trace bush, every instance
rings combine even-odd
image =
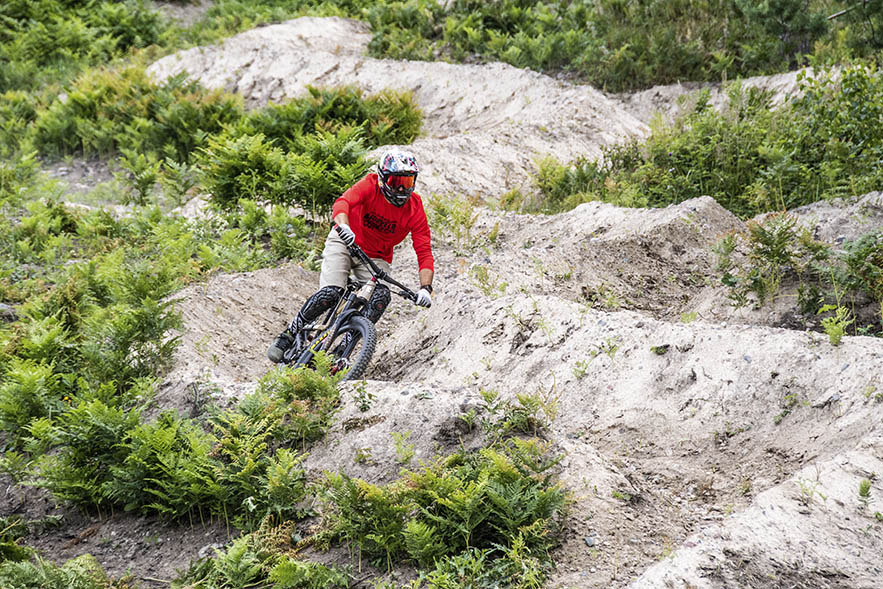
[[[364,176],[371,164],[365,157],[366,150],[361,140],[361,129],[344,127],[337,134],[321,131],[314,135],[303,136],[298,141],[296,154],[289,154],[291,175],[288,186],[288,198],[279,204],[297,204],[309,211],[320,213],[330,212],[334,202],[343,192]]]
[[[38,557],[31,561],[15,562],[8,561],[0,563],[0,585],[10,589],[41,589],[45,587],[64,587],[68,589],[124,589],[129,586],[125,581],[117,582],[111,581],[93,556],[85,554],[68,561],[60,567],[48,561]]]
[[[220,494],[220,488],[213,476],[212,462],[209,456],[214,440],[195,423],[182,419],[172,411],[165,411],[153,424],[142,424],[128,431],[120,447],[123,460],[111,466],[112,477],[101,486],[101,494],[113,503],[124,506],[126,511],[135,510],[144,513],[156,513],[175,519],[200,513],[203,505],[209,508],[215,503],[211,500]]]
[[[242,199],[282,205],[298,205],[310,211],[321,212],[329,211],[335,199],[363,175],[370,165],[364,158],[366,150],[359,139],[360,129],[344,128],[337,134],[322,132],[313,136],[302,136],[295,139],[297,151],[286,154],[266,140],[262,134],[232,138],[224,136],[210,139],[208,147],[203,151],[200,161],[204,185],[211,194],[212,202],[229,211]]]
[[[59,415],[54,423],[44,420],[32,421],[41,411],[9,412],[8,422],[29,423],[25,448],[41,455],[38,483],[51,491],[56,499],[84,507],[122,506],[127,511],[159,515],[174,520],[215,515],[246,529],[253,529],[268,517],[279,523],[302,517],[307,488],[301,456],[288,447],[315,440],[323,435],[339,402],[337,379],[328,376],[329,359],[319,358],[319,372],[305,369],[291,370],[283,368],[262,380],[258,392],[245,398],[235,410],[214,411],[207,427],[167,410],[154,423],[140,423],[140,409],[126,409],[112,405],[148,395],[151,383],[141,380],[134,384],[128,396],[118,397],[112,384],[91,389],[88,381],[68,382],[69,390],[78,390],[74,407]],[[19,389],[0,390],[0,402],[4,393],[22,395]]]
[[[196,149],[202,145],[206,136],[220,132],[223,125],[237,120],[242,114],[241,98],[221,91],[206,91],[197,82],[187,81],[183,75],[172,77],[160,85],[154,84],[148,77],[143,67],[131,66],[119,70],[99,69],[88,72],[76,80],[64,100],[58,99],[36,115],[30,134],[34,146],[45,156],[55,158],[71,154],[106,156],[122,150],[143,153],[151,152],[181,162],[188,162]]]
[[[209,138],[207,147],[200,156],[199,166],[201,171],[203,185],[210,194],[213,203],[225,209],[232,209],[241,198],[263,202],[281,202],[285,200],[287,181],[289,173],[289,163],[281,150],[265,140],[262,134],[252,136],[244,135],[237,138],[222,136]]]
[[[266,522],[258,531],[238,537],[225,551],[216,550],[215,557],[194,562],[188,571],[172,583],[171,587],[180,589],[197,586],[204,589],[223,589],[235,587],[265,586],[269,583],[280,589],[323,589],[327,587],[350,587],[350,578],[338,569],[313,562],[297,560],[290,554],[292,550],[291,541],[293,529],[286,524],[272,528]]]
[[[83,2],[61,2],[54,0],[10,0],[0,5],[0,18],[5,26],[0,35],[0,60],[5,64],[0,70],[0,91],[36,89],[53,82],[63,82],[70,76],[86,67],[105,62],[133,48],[140,48],[159,42],[162,28],[158,12],[148,8],[142,0]]]
[[[170,336],[170,331],[179,328],[182,320],[175,310],[173,301],[158,301],[145,297],[138,306],[120,303],[96,310],[85,319],[80,349],[84,362],[84,371],[96,382],[115,381],[120,389],[127,388],[139,378],[158,375],[171,364],[173,353],[179,342],[180,336]]]
[[[775,297],[782,285],[797,286],[796,309],[807,321],[833,310],[833,315],[822,317],[818,326],[830,332],[834,328],[842,331],[855,322],[854,333],[874,334],[880,332],[883,322],[883,236],[877,231],[866,234],[853,241],[844,242],[840,251],[833,251],[831,247],[812,238],[809,230],[798,225],[796,217],[785,214],[773,214],[759,222],[750,222],[746,234],[728,236],[715,246],[719,261],[717,267],[723,284],[730,288],[729,296],[734,306],[753,305],[758,308]]]
[[[33,152],[21,157],[0,161],[0,202],[5,201],[15,202],[21,199],[25,191],[30,187],[37,170],[37,163]]]
[[[561,3],[508,0],[488,3],[469,0],[447,3],[419,1],[376,3],[364,11],[376,34],[369,47],[374,54],[392,58],[427,59],[449,58],[458,61],[495,60],[542,71],[567,71],[596,86],[616,92],[685,80],[717,80],[782,71],[802,62],[817,41],[833,34],[825,18],[827,6],[807,0],[779,0],[759,4],[743,0],[661,1],[622,2],[618,0]]]
[[[308,96],[294,99],[283,105],[271,105],[255,111],[246,117],[228,132],[233,136],[261,134],[275,146],[288,150],[298,149],[298,137],[322,131],[336,134],[349,127],[362,127],[362,140],[370,147],[391,144],[409,144],[419,135],[422,122],[420,113],[411,94],[388,91],[366,97],[361,89],[352,86],[346,87],[323,89],[307,86]]]
[[[390,567],[393,563],[409,557],[423,567],[459,554],[470,548],[487,549],[496,557],[518,545],[548,561],[547,550],[553,545],[565,504],[565,494],[552,480],[549,470],[557,461],[543,457],[543,449],[536,443],[512,439],[507,445],[473,454],[458,453],[416,472],[406,473],[405,478],[383,487],[352,479],[342,473],[327,475],[326,500],[335,510],[330,517],[333,532],[354,543],[371,558]]]
[[[53,373],[51,364],[37,363],[32,360],[13,359],[0,387],[0,427],[5,434],[19,439],[33,419],[56,415],[63,411],[63,406],[61,381],[58,375]]]
[[[721,114],[708,105],[708,95],[700,92],[694,109],[670,125],[657,125],[643,144],[635,141],[605,149],[603,161],[578,160],[566,166],[552,160],[542,161],[536,181],[544,197],[536,208],[548,212],[564,210],[588,200],[601,200],[624,206],[663,206],[708,194],[726,208],[745,219],[762,212],[790,209],[826,198],[864,194],[881,186],[883,171],[876,163],[883,157],[883,78],[874,66],[858,65],[843,70],[839,83],[824,75],[816,80],[801,79],[802,97],[772,111],[769,92],[742,88],[737,84],[729,86],[729,106]]]
[[[883,231],[877,231],[862,236],[854,241],[844,243],[843,268],[843,273],[839,280],[843,285],[852,290],[861,292],[883,306]]]
[[[290,369],[284,366],[271,371],[259,380],[257,393],[253,401],[259,402],[271,407],[285,419],[281,422],[277,437],[291,442],[300,441],[302,446],[323,437],[339,407],[340,397],[338,386],[341,376],[330,374],[330,357],[321,353],[314,361],[316,365],[315,370],[306,368]]]
[[[0,157],[7,159],[14,153],[18,151],[20,141],[29,125],[37,117],[37,106],[34,97],[19,91],[10,91],[0,95]],[[2,195],[2,184],[0,184],[0,195]]]
[[[124,460],[129,451],[122,445],[126,435],[139,424],[141,412],[137,409],[123,410],[96,399],[84,402],[61,415],[55,425],[44,430],[34,442],[50,447],[55,446],[62,447],[64,451],[42,457],[39,471],[45,487],[58,499],[82,506],[103,506],[107,500],[105,487],[111,480],[111,470]]]

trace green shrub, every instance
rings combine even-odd
[[[282,105],[271,105],[253,112],[243,119],[229,131],[232,136],[261,134],[276,146],[289,150],[296,149],[298,136],[315,134],[319,130],[335,134],[348,127],[362,127],[362,139],[370,147],[391,144],[409,144],[419,135],[422,122],[420,113],[411,94],[388,91],[365,97],[361,89],[353,86],[323,89],[307,86],[308,96],[294,99]]]
[[[43,417],[51,417],[62,412],[63,408],[61,381],[58,375],[53,373],[52,366],[48,364],[13,358],[7,371],[3,376],[0,386],[0,427],[7,436],[20,437],[33,419]]]
[[[146,6],[143,0],[80,2],[48,0],[10,0],[0,5],[0,18],[5,24],[0,36],[0,61],[5,62],[0,72],[0,91],[37,89],[49,83],[62,82],[88,66],[103,63],[133,48],[141,48],[158,42],[163,28],[158,13]]]
[[[338,385],[341,377],[337,375],[330,375],[330,357],[323,354],[315,358],[316,369],[300,368],[292,370],[286,367],[281,367],[269,372],[259,380],[255,400],[270,406],[276,406],[285,418],[283,424],[277,435],[282,439],[294,441],[299,440],[302,445],[316,440],[322,437],[330,426],[333,416],[339,408],[340,396]]]
[[[171,330],[179,328],[182,320],[175,310],[173,301],[157,301],[147,296],[138,306],[121,303],[97,309],[85,319],[80,347],[84,362],[84,371],[97,382],[115,381],[120,388],[127,387],[141,377],[158,375],[171,364],[173,354],[181,336],[170,335]]]
[[[20,142],[28,126],[37,117],[37,106],[34,97],[24,92],[16,91],[10,91],[0,94],[0,157],[6,159],[18,150]],[[0,185],[0,195],[2,195],[2,185]]]
[[[350,580],[348,576],[340,571],[318,563],[296,560],[290,557],[284,557],[271,570],[268,577],[273,586],[282,589],[323,589],[333,587],[345,588],[350,586]]]
[[[77,392],[76,404],[51,423],[47,420],[29,421],[26,450],[41,454],[38,483],[51,491],[56,499],[84,507],[122,506],[127,511],[160,515],[173,520],[220,517],[243,529],[253,529],[268,518],[280,523],[301,518],[307,489],[301,456],[288,447],[317,439],[326,431],[338,403],[337,379],[327,376],[329,360],[319,358],[322,371],[280,369],[275,376],[263,379],[259,391],[245,398],[235,410],[214,411],[207,427],[167,410],[154,423],[140,423],[140,409],[125,409],[111,405],[149,397],[151,383],[143,380],[132,385],[127,396],[119,397],[112,383],[93,388],[83,379],[69,385]]]
[[[30,432],[38,437],[35,442],[46,447],[62,447],[64,451],[42,456],[39,471],[43,486],[53,493],[56,499],[83,506],[103,506],[107,500],[105,487],[111,480],[111,469],[123,462],[128,452],[123,443],[126,435],[138,425],[140,420],[140,411],[136,409],[123,410],[96,399],[84,402],[60,415],[55,425],[45,429],[40,428],[38,435],[33,428]]]
[[[237,138],[222,136],[209,138],[207,147],[200,156],[199,165],[202,177],[202,184],[211,195],[212,202],[225,209],[231,209],[242,199],[261,201],[284,202],[289,171],[289,164],[282,150],[266,141],[262,134],[252,136],[244,135]]]
[[[344,127],[336,133],[321,131],[313,135],[302,136],[297,141],[294,152],[289,154],[290,170],[291,175],[288,181],[286,198],[278,204],[297,204],[309,211],[320,213],[330,212],[334,201],[347,189],[364,176],[371,164],[365,157],[366,149],[361,140],[361,129]]]
[[[210,271],[222,268],[236,272],[242,272],[256,269],[265,263],[267,259],[263,249],[253,247],[245,233],[238,229],[228,229],[220,234],[216,242],[203,243],[199,245],[197,256],[201,265],[205,270]]]
[[[142,66],[130,66],[118,70],[98,69],[87,72],[75,81],[64,100],[59,99],[37,114],[30,131],[30,137],[35,147],[44,155],[55,158],[70,154],[106,156],[123,149],[142,154],[150,152],[182,162],[188,162],[196,149],[202,145],[207,135],[220,132],[223,125],[237,120],[242,114],[241,98],[221,91],[206,91],[195,81],[187,81],[184,75],[174,76],[159,86],[150,80]]]
[[[126,200],[145,207],[158,180],[161,163],[152,153],[145,154],[122,148],[122,155],[119,160],[121,166],[126,173],[124,177],[129,187],[131,196]]]
[[[844,263],[843,273],[839,278],[839,282],[849,289],[862,292],[874,301],[883,304],[883,231],[877,231],[860,236],[857,240],[844,243],[843,265]]]
[[[539,589],[545,586],[545,582],[550,572],[551,566],[544,554],[535,555],[524,547],[523,538],[519,535],[510,547],[498,547],[496,551],[488,549],[469,548],[459,554],[437,561],[433,569],[426,573],[421,574],[420,580],[429,589],[458,589],[464,587],[486,588],[495,587],[509,587],[513,589]]]
[[[343,473],[327,475],[326,500],[335,509],[330,518],[334,533],[355,544],[371,558],[390,567],[393,563],[409,557],[424,566],[460,553],[471,547],[493,551],[496,556],[519,544],[548,562],[547,550],[555,544],[566,495],[552,480],[549,470],[556,462],[543,457],[543,448],[534,442],[513,440],[498,449],[486,449],[474,454],[459,453],[414,472],[405,473],[405,478],[382,487],[350,478]]]
[[[279,522],[296,519],[303,514],[299,504],[306,495],[306,477],[300,465],[302,457],[287,449],[281,448],[273,454],[269,449],[280,442],[285,412],[270,406],[259,412],[247,414],[240,411],[223,413],[213,418],[212,423],[217,442],[211,454],[215,460],[214,473],[218,494],[214,508],[217,513],[227,513],[228,504],[233,522],[241,528],[252,529],[268,516]]]
[[[775,297],[785,279],[795,280],[803,286],[805,295],[799,302],[807,313],[815,314],[822,304],[805,296],[816,292],[815,287],[824,281],[831,254],[829,247],[813,239],[808,230],[798,225],[796,217],[785,214],[773,214],[759,222],[749,222],[747,234],[742,236],[746,242],[745,263],[735,264],[731,257],[737,246],[736,237],[730,236],[717,246],[719,258],[718,271],[722,273],[722,282],[730,288],[730,298],[735,306],[747,305],[750,301],[758,307]]]
[[[258,531],[238,537],[225,551],[216,550],[215,557],[192,563],[189,570],[171,584],[172,588],[199,587],[205,589],[224,589],[271,585],[280,589],[321,589],[327,587],[349,587],[350,578],[338,569],[313,562],[296,560],[288,554],[291,550],[292,528],[286,524],[273,528],[265,524]]]
[[[776,296],[782,284],[796,285],[798,293],[795,310],[807,319],[830,312],[834,313],[821,318],[820,325],[838,344],[849,325],[855,324],[855,331],[867,334],[879,333],[883,295],[881,277],[883,273],[883,240],[878,230],[843,243],[841,249],[835,252],[827,245],[812,238],[809,230],[798,225],[796,217],[785,214],[773,214],[758,222],[750,222],[746,234],[728,236],[715,246],[718,257],[717,269],[723,284],[729,287],[729,297],[735,307],[752,304],[758,307]]]
[[[101,492],[108,500],[123,506],[128,511],[134,510],[145,513],[157,513],[175,519],[200,513],[203,505],[212,506],[212,497],[221,494],[218,484],[214,479],[210,455],[214,439],[193,422],[181,418],[173,412],[167,410],[153,424],[142,424],[126,432],[126,436],[120,446],[123,460],[111,466],[111,478],[102,485]]]
[[[276,259],[284,259],[299,260],[307,258],[312,247],[308,239],[311,233],[311,229],[303,218],[299,216],[292,216],[286,208],[281,206],[277,206],[272,208],[265,230],[270,239],[270,251]]]
[[[477,58],[503,61],[518,67],[549,71],[569,71],[598,87],[620,91],[685,80],[717,80],[785,70],[802,62],[817,40],[824,39],[837,29],[825,20],[827,4],[805,0],[782,0],[760,3],[738,0],[682,0],[627,2],[612,0],[561,3],[506,0],[491,3],[468,0],[447,3],[415,0],[408,2],[377,2],[364,11],[375,33],[370,48],[374,54],[393,58],[428,59],[448,58],[466,62]]]
[[[8,200],[14,202],[20,199],[22,195],[31,185],[36,173],[37,165],[34,153],[30,153],[23,156],[7,160],[0,160],[0,202]]]
[[[0,586],[10,589],[41,589],[47,587],[63,587],[67,589],[110,589],[115,588],[124,589],[129,586],[125,581],[117,582],[111,581],[93,556],[85,554],[67,561],[62,567],[37,557],[30,561],[15,562],[9,561],[0,563]]]
[[[883,75],[872,66],[858,65],[844,69],[839,82],[823,74],[818,80],[801,79],[802,96],[773,111],[770,107],[771,93],[751,88],[745,90],[735,83],[728,88],[729,104],[721,114],[710,106],[707,93],[700,93],[693,109],[670,125],[657,124],[644,142],[634,141],[604,149],[603,162],[580,160],[566,166],[549,159],[542,162],[536,181],[544,197],[536,208],[548,212],[562,211],[588,200],[601,200],[624,206],[663,206],[708,194],[726,208],[745,219],[762,212],[790,209],[826,198],[864,194],[881,186],[883,170],[876,164],[883,155]]]
[[[28,560],[34,555],[34,550],[26,546],[19,545],[18,541],[28,534],[28,524],[22,520],[20,516],[0,517],[0,563],[13,562],[20,562]]]
[[[212,196],[212,202],[229,211],[242,199],[285,205],[296,204],[308,210],[320,212],[330,210],[333,201],[364,174],[370,164],[363,158],[366,151],[359,138],[360,129],[344,128],[337,134],[321,131],[317,135],[295,137],[292,141],[295,150],[287,154],[267,141],[262,134],[232,138],[224,136],[210,139],[208,146],[202,153],[200,162],[204,185]]]

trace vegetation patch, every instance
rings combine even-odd
[[[727,236],[716,245],[718,260],[717,269],[724,285],[728,286],[731,303],[736,307],[751,306],[758,308],[775,297],[786,284],[797,289],[796,308],[808,323],[822,329],[827,333],[833,346],[839,344],[844,334],[873,335],[883,333],[883,231],[873,231],[853,240],[842,243],[838,249],[813,239],[808,230],[798,225],[796,217],[784,213],[771,215],[759,222],[750,222],[746,234]]]
[[[657,123],[648,139],[605,148],[602,160],[581,159],[566,165],[549,158],[540,162],[536,182],[543,199],[537,203],[512,202],[528,211],[556,212],[568,210],[582,202],[598,200],[631,207],[658,207],[706,195],[744,219],[763,212],[786,210],[823,199],[864,194],[879,187],[883,178],[879,163],[883,157],[883,75],[874,65],[857,65],[845,68],[838,77],[822,75],[816,79],[800,78],[801,96],[774,110],[771,106],[771,93],[734,84],[729,87],[729,105],[721,114],[709,105],[707,93],[701,93],[694,108],[671,125]]]
[[[342,474],[329,474],[325,484],[328,528],[327,536],[354,543],[375,565],[389,569],[401,561],[410,561],[429,571],[430,586],[449,586],[452,557],[471,566],[476,580],[503,579],[502,573],[514,573],[511,586],[526,586],[527,578],[543,579],[551,562],[547,551],[556,544],[566,503],[566,492],[554,482],[552,471],[559,459],[546,454],[547,448],[538,442],[514,438],[475,453],[460,452],[413,471],[406,471],[402,479],[382,487]],[[514,566],[519,562],[525,564],[524,569]]]
[[[525,2],[521,0],[438,2],[434,0],[411,0],[407,2],[372,2],[360,11],[372,25],[375,35],[369,47],[376,55],[397,58],[464,61],[493,60],[546,72],[565,72],[597,87],[617,92],[688,80],[716,81],[785,71],[807,62],[818,64],[875,54],[883,45],[883,4],[876,1],[859,3],[824,0],[780,0],[760,3],[740,0],[679,0],[627,2],[608,0],[589,2]],[[836,19],[825,18],[848,6],[849,10]],[[362,3],[340,2],[341,6]]]
[[[142,423],[138,407],[126,410],[107,406],[102,400],[92,400],[78,405],[51,423],[45,421],[30,429],[34,436],[26,441],[26,447],[45,452],[38,460],[35,483],[47,487],[56,498],[86,508],[109,509],[115,507],[144,514],[157,514],[169,519],[205,522],[206,517],[216,517],[242,528],[253,528],[267,517],[279,522],[299,518],[307,485],[297,449],[306,450],[306,444],[323,436],[340,401],[335,378],[328,376],[328,359],[320,358],[318,371],[282,368],[262,378],[258,391],[242,400],[236,409],[213,412],[207,425],[166,411],[154,422]]]

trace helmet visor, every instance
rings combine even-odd
[[[413,190],[415,183],[415,176],[411,175],[390,175],[387,179],[387,185],[394,190],[399,191]]]

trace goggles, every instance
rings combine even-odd
[[[385,183],[391,188],[399,190],[411,190],[414,188],[416,177],[412,175],[402,176],[404,175],[389,175]]]

